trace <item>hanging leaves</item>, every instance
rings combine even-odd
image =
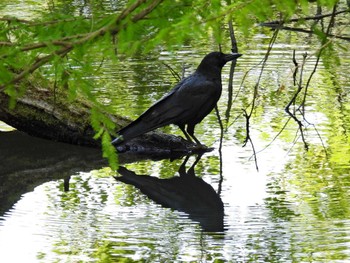
[[[54,88],[67,90],[67,100],[73,100],[79,96],[84,98],[92,103],[91,123],[96,133],[95,138],[101,140],[104,152],[113,167],[117,166],[115,149],[110,143],[110,134],[115,128],[102,106],[93,93],[94,84],[90,77],[95,69],[92,65],[98,61],[112,58],[117,59],[116,52],[129,56],[161,49],[171,50],[175,45],[189,44],[192,40],[205,39],[213,39],[217,44],[222,43],[224,38],[222,27],[226,24],[228,19],[233,19],[235,24],[248,36],[254,23],[270,21],[285,22],[297,13],[307,14],[316,9],[316,4],[305,0],[252,0],[248,1],[194,0],[174,1],[152,0],[131,0],[129,1],[120,1],[109,9],[98,1],[94,1],[84,6],[84,13],[77,5],[67,1],[60,2],[40,11],[34,19],[22,19],[14,17],[0,17],[0,92],[4,92],[11,97],[10,106],[15,107],[16,99],[26,91],[26,87],[20,83],[35,71],[55,82]],[[319,0],[317,4],[326,8],[333,7],[337,0]],[[314,31],[323,42],[327,36],[322,31],[315,27]]]

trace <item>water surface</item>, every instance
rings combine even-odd
[[[312,81],[307,98],[304,126],[309,150],[305,150],[296,123],[288,118],[284,108],[296,90],[292,76],[292,55],[294,48],[299,62],[306,51],[310,55],[305,66],[305,80],[313,69],[315,61],[314,53],[318,40],[288,32],[281,32],[269,58],[260,85],[256,108],[251,120],[251,136],[256,150],[259,170],[256,169],[251,144],[243,147],[245,135],[245,120],[242,113],[251,103],[254,86],[260,74],[258,64],[264,56],[272,32],[261,28],[252,39],[239,41],[240,50],[244,55],[238,62],[233,83],[234,101],[228,122],[224,116],[227,107],[229,64],[222,72],[224,91],[218,107],[226,128],[220,150],[220,129],[215,113],[210,114],[196,129],[196,137],[215,150],[202,156],[191,173],[189,169],[196,162],[197,156],[191,156],[185,164],[185,173],[180,168],[185,159],[152,161],[148,160],[121,164],[127,170],[141,176],[153,177],[151,185],[143,181],[143,188],[115,180],[112,176],[119,175],[108,168],[99,151],[36,139],[17,132],[0,132],[0,159],[2,187],[0,230],[1,262],[111,262],[116,261],[175,262],[346,262],[350,260],[350,247],[349,112],[349,54],[340,49],[332,55],[339,56],[340,64],[329,68],[329,61],[322,60]],[[163,63],[170,64],[178,73],[186,65],[185,75],[193,71],[203,55],[218,47],[198,44],[179,47],[172,53],[164,51],[147,57],[137,57],[124,61],[123,65],[110,61],[105,62],[103,70],[94,76],[97,96],[121,114],[134,119],[158,99],[177,82]],[[167,203],[160,201],[149,193],[155,185],[167,194]],[[181,135],[177,127],[165,127],[165,132]],[[197,208],[207,205],[207,217]],[[192,196],[199,190],[207,194],[196,198]],[[181,196],[187,197],[188,202],[182,203]],[[223,214],[221,214],[219,199],[222,203]],[[8,130],[1,123],[0,130]],[[192,186],[193,192],[189,191],[187,186]],[[179,177],[185,181],[178,184]]]

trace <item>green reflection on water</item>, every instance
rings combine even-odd
[[[0,121],[0,132],[8,132],[16,130],[12,127],[3,122]]]
[[[299,140],[296,144],[297,126],[291,119],[288,123],[284,108],[295,91],[291,75],[293,49],[297,49],[298,59],[306,50],[311,54],[318,46],[314,40],[301,38],[290,32],[281,32],[278,39],[282,44],[273,50],[261,83],[257,106],[253,116],[252,129],[260,150],[269,145],[258,157],[261,168],[277,166],[273,158],[264,158],[265,154],[275,157],[272,146],[277,146],[285,155],[286,165],[274,172],[262,172],[259,176],[266,178],[266,196],[256,204],[241,204],[237,200],[242,198],[231,191],[234,186],[230,181],[233,177],[243,180],[254,172],[247,160],[251,154],[250,148],[237,153],[240,158],[233,158],[235,152],[224,155],[225,164],[234,163],[242,170],[246,169],[246,174],[224,169],[223,196],[234,196],[225,200],[227,231],[223,234],[205,234],[197,224],[178,212],[160,207],[148,199],[133,187],[114,182],[110,169],[98,170],[84,175],[78,174],[71,179],[69,192],[64,192],[64,182],[50,182],[45,189],[40,189],[48,198],[45,210],[47,218],[36,222],[45,229],[44,240],[52,238],[49,249],[38,252],[38,261],[53,257],[55,261],[80,261],[89,260],[101,262],[169,261],[261,262],[329,262],[349,260],[350,200],[350,149],[349,56],[335,45],[323,59],[310,88],[307,103],[306,119],[316,127],[309,124],[306,137],[311,149],[306,153]],[[122,64],[117,61],[107,61],[94,76],[90,76],[96,83],[96,95],[121,114],[134,119],[173,86],[177,82],[162,61],[172,66],[177,72],[181,72],[183,62],[190,66],[186,74],[193,70],[200,60],[200,55],[214,48],[209,44],[191,43],[193,47],[181,47],[172,54],[158,54],[125,60]],[[241,110],[250,104],[257,75],[256,71],[249,74],[239,95],[232,108],[232,122],[225,134],[224,146],[237,145],[238,152],[245,137],[245,124]],[[239,61],[235,79],[241,79],[243,74],[263,56],[270,31],[258,28],[255,32],[266,35],[239,43],[244,57]],[[176,175],[181,160],[170,161],[166,160],[158,162],[147,161],[127,166],[139,174],[154,175],[162,179],[170,178]],[[220,168],[219,158],[216,152],[207,156],[196,167],[197,176],[203,178],[217,190]],[[208,146],[217,143],[219,131],[215,115],[211,114],[195,130]],[[224,112],[226,108],[226,88],[219,104],[220,111]],[[305,68],[306,75],[312,71],[314,60],[312,56]],[[177,128],[167,126],[164,131],[179,134]],[[226,86],[228,68],[223,73]],[[236,81],[235,92],[239,90],[240,82]],[[23,223],[25,228],[31,228],[30,224]],[[274,139],[285,126],[284,132]],[[247,189],[256,183],[251,181]]]

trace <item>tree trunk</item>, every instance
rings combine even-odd
[[[93,138],[95,133],[90,123],[90,119],[91,103],[82,99],[77,99],[71,102],[68,98],[67,91],[61,89],[56,91],[49,86],[53,86],[46,80],[40,77],[32,77],[21,84],[27,87],[26,93],[18,98],[14,107],[9,107],[10,103],[10,99],[8,95],[0,91],[0,119],[11,126],[30,135],[51,140],[78,145],[93,147],[100,147],[100,141]],[[149,152],[153,153],[157,152],[193,152],[194,145],[184,140],[180,137],[157,132],[152,132],[126,143],[117,148],[121,151]],[[115,123],[118,129],[126,125],[129,121],[122,117],[115,115],[110,115],[111,120]]]
[[[55,98],[55,94],[49,89],[31,85],[24,96],[17,99],[15,108],[9,108],[9,98],[5,93],[0,93],[0,119],[11,126],[30,135],[47,139],[80,145],[98,147],[100,143],[93,139],[94,132],[89,122],[90,118],[88,105],[82,102],[63,102]]]

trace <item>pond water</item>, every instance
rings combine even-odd
[[[196,128],[196,137],[215,150],[200,156],[191,156],[173,160],[144,160],[134,163],[124,163],[121,156],[122,171],[126,178],[124,182],[114,179],[121,174],[112,172],[98,151],[34,138],[13,130],[0,123],[0,175],[2,184],[0,190],[0,262],[269,262],[350,262],[350,159],[349,130],[350,53],[336,47],[330,59],[322,59],[311,82],[305,106],[304,135],[310,149],[305,150],[297,124],[283,111],[297,88],[293,83],[293,50],[296,50],[296,58],[301,63],[303,53],[309,53],[304,68],[304,84],[312,71],[316,60],[314,54],[320,44],[314,37],[287,32],[280,32],[262,75],[255,110],[251,118],[250,133],[257,155],[257,169],[250,143],[243,147],[245,136],[245,119],[242,113],[251,103],[255,84],[259,77],[261,67],[257,66],[264,56],[273,32],[259,27],[253,39],[238,41],[239,51],[244,54],[239,60],[235,69],[233,85],[234,100],[229,119],[225,115],[228,97],[227,89],[230,65],[223,69],[223,94],[219,103],[219,109],[225,129],[221,148],[220,143],[221,130],[214,111]],[[173,52],[162,52],[158,55],[128,59],[122,65],[107,61],[95,79],[97,96],[121,114],[134,119],[173,86],[177,82],[164,63],[170,65],[178,72],[186,65],[185,75],[193,71],[205,53],[218,48],[202,41],[194,46],[177,47]],[[164,127],[165,132],[181,135],[177,127]],[[341,42],[344,47],[350,48],[348,42]],[[340,63],[334,64],[335,56]]]

